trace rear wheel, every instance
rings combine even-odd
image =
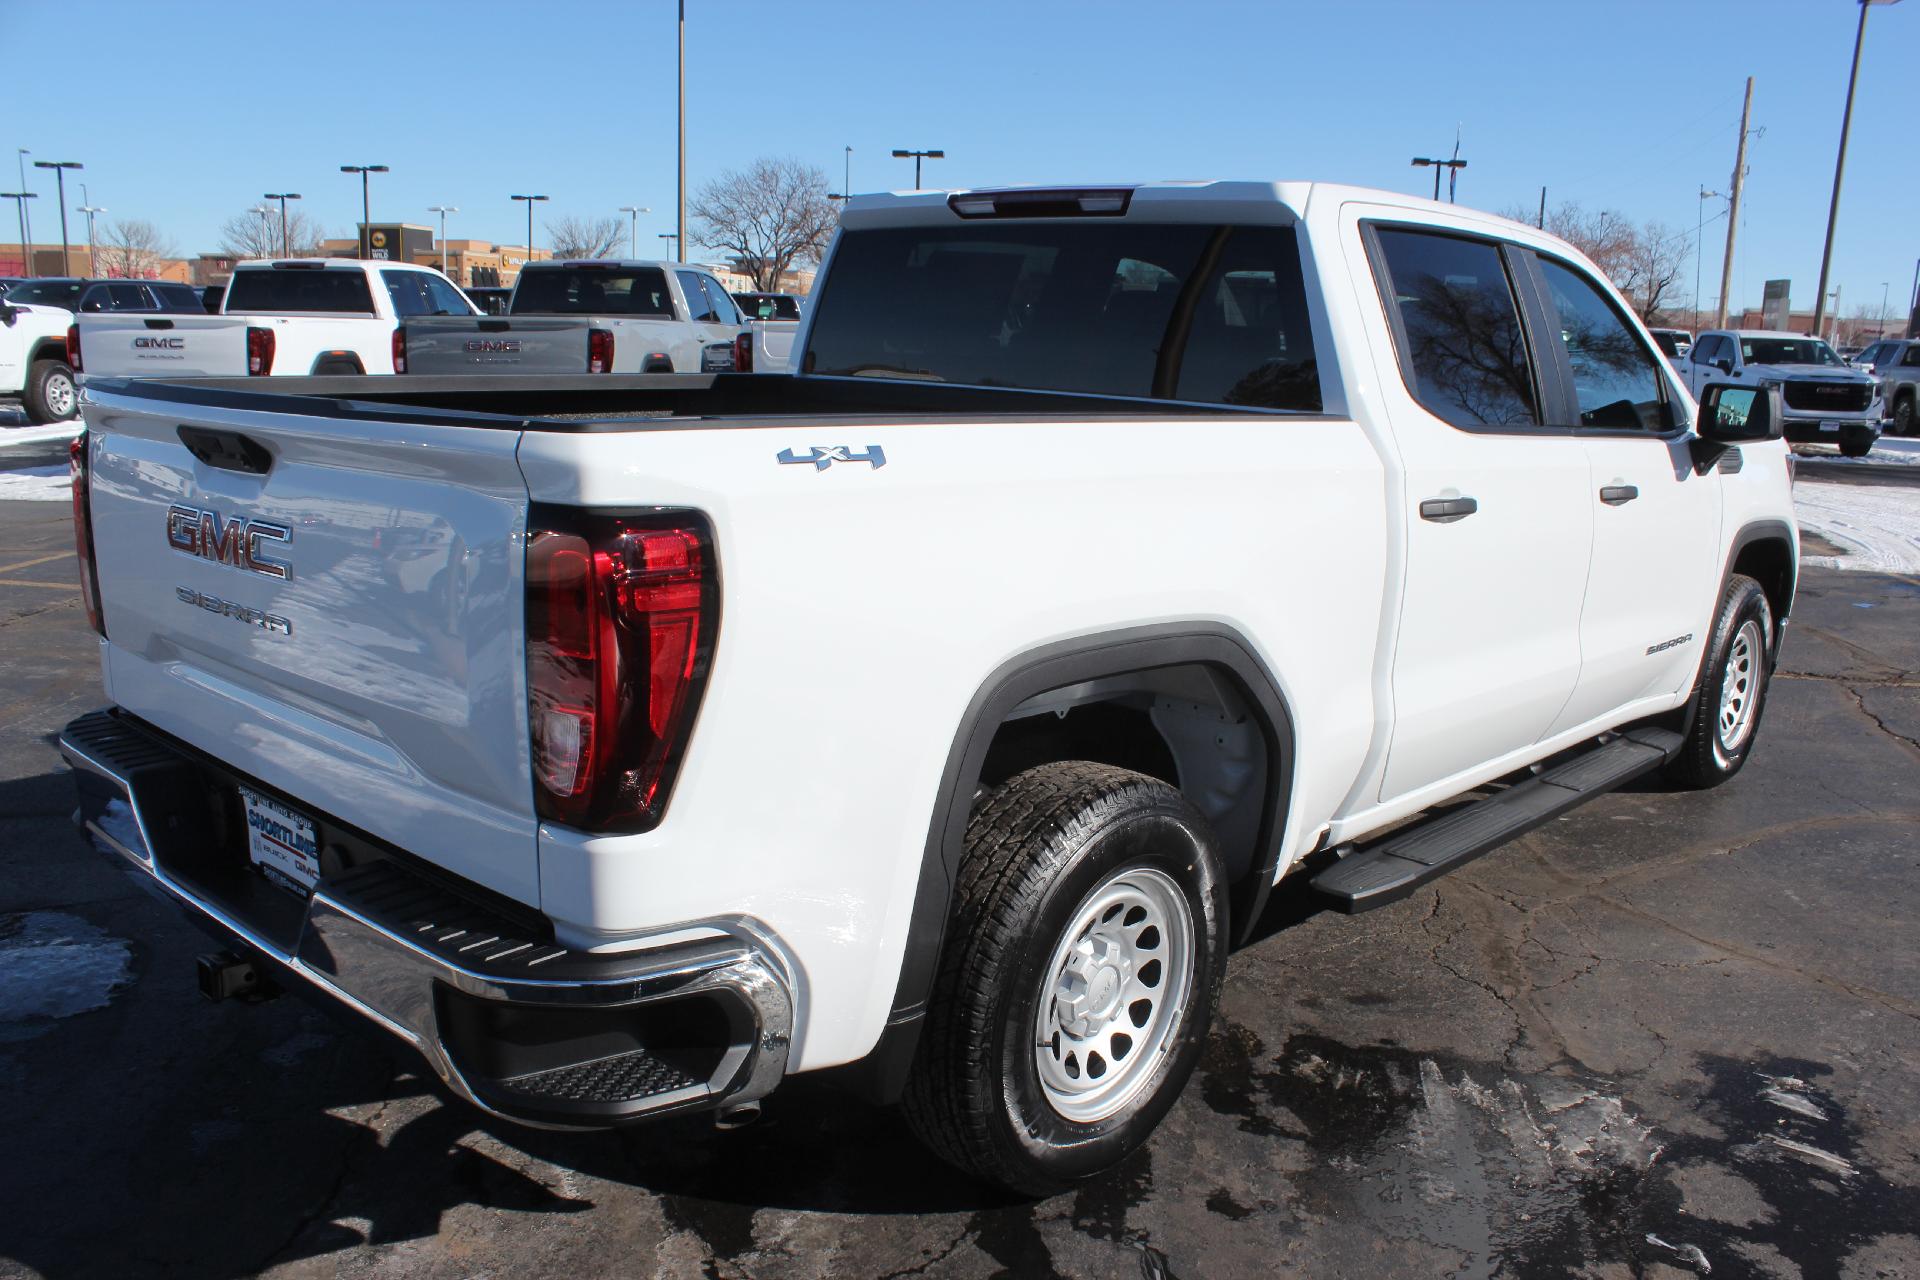
[[[1217,853],[1203,818],[1174,787],[1144,774],[1076,760],[1043,765],[1016,776],[981,802],[970,820],[945,947],[905,1100],[907,1118],[932,1151],[968,1173],[1022,1194],[1049,1194],[1110,1168],[1144,1143],[1184,1087],[1202,1050],[1225,961],[1227,906]]]
[[[1729,780],[1743,767],[1757,735],[1772,669],[1774,626],[1769,602],[1758,582],[1741,574],[1730,578],[1710,635],[1706,659],[1691,706],[1692,724],[1682,748],[1666,772],[1679,785],[1705,789]]]
[[[1899,436],[1912,436],[1915,431],[1915,399],[1912,392],[1905,392],[1897,399],[1893,408],[1893,433]]]
[[[23,396],[25,410],[30,421],[37,424],[47,424],[73,419],[78,413],[78,394],[72,369],[61,360],[43,359],[34,362],[30,370]]]

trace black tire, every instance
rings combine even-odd
[[[24,409],[30,422],[43,425],[72,419],[78,416],[78,395],[73,370],[62,361],[54,359],[39,359],[32,364],[23,394]]]
[[[1910,390],[1898,396],[1893,407],[1892,422],[1892,432],[1898,436],[1912,436],[1916,429],[1915,396]]]
[[[1692,724],[1681,750],[1666,769],[1667,778],[1677,785],[1694,789],[1711,788],[1729,780],[1742,769],[1758,736],[1776,650],[1776,629],[1766,594],[1757,581],[1737,573],[1729,579],[1713,624],[1700,677],[1689,708]],[[1736,695],[1743,700],[1737,708],[1737,732],[1732,731],[1723,714],[1730,709],[1725,699],[1730,678],[1736,681]]]
[[[1146,775],[1102,764],[1068,760],[1022,772],[978,802],[969,822],[947,936],[904,1101],[907,1119],[926,1145],[944,1160],[989,1183],[1025,1195],[1049,1195],[1109,1169],[1142,1145],[1177,1099],[1202,1052],[1227,957],[1227,897],[1214,840],[1204,819],[1177,789]],[[1052,1093],[1076,1059],[1065,1029],[1042,1041],[1043,1019],[1061,1014],[1055,960],[1091,966],[1086,999],[1106,1001],[1105,1039],[1082,1041],[1107,1047],[1116,1065],[1087,1052],[1084,1089],[1111,1084],[1119,1097],[1093,1100],[1116,1110],[1084,1120],[1069,1119]],[[1144,906],[1100,907],[1111,895],[1150,890],[1187,914],[1157,931]],[[1077,937],[1092,945],[1124,928],[1137,928],[1140,949],[1087,961],[1072,947]],[[1055,1083],[1043,1083],[1042,1056]],[[1164,990],[1140,986],[1151,976]]]
[[[1870,452],[1878,437],[1878,432],[1871,429],[1842,428],[1838,449],[1843,457],[1864,457]]]

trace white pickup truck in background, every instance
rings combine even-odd
[[[72,314],[62,309],[10,303],[0,297],[0,402],[19,401],[30,422],[43,425],[74,418],[79,413],[74,371],[68,361],[68,340]]]
[[[861,195],[848,203],[801,325],[799,375],[114,380],[90,384],[74,479],[79,570],[112,704],[64,730],[84,823],[100,844],[233,941],[203,972],[216,995],[265,975],[320,991],[412,1044],[453,1091],[504,1117],[581,1128],[700,1108],[738,1119],[792,1073],[826,1071],[904,1108],[931,1149],[979,1178],[1035,1194],[1093,1177],[1137,1149],[1174,1105],[1203,1053],[1232,944],[1249,939],[1281,880],[1340,912],[1369,911],[1636,776],[1699,789],[1732,780],[1752,751],[1796,582],[1798,551],[1777,387],[1710,384],[1697,405],[1616,289],[1577,250],[1530,226],[1405,195],[1301,182]],[[574,306],[591,272],[557,267]],[[1664,839],[1641,805],[1614,814]]]
[[[564,260],[528,264],[520,273],[505,315],[479,319],[409,319],[396,349],[404,349],[404,372],[413,375],[454,374],[707,373],[743,370],[751,358],[744,320],[731,297],[708,270],[688,264],[635,260]]]
[[[90,377],[356,375],[393,373],[396,328],[411,317],[438,316],[475,317],[480,313],[459,289],[437,270],[408,264],[344,259],[300,259],[242,262],[235,267],[218,316],[82,314],[76,320],[76,370]]]
[[[743,312],[753,335],[754,353],[752,361],[753,371],[768,373],[789,372],[792,345],[802,319],[802,299],[793,294],[736,292],[732,296]]]

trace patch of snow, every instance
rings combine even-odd
[[[22,1039],[45,1031],[49,1021],[106,1007],[130,975],[131,955],[128,944],[75,915],[58,912],[33,912],[0,918],[0,1039]]]
[[[18,426],[0,422],[0,450],[16,446],[72,439],[81,431],[83,423],[78,419],[65,422],[43,425],[23,424]]]
[[[1920,489],[1832,483],[1801,479],[1795,482],[1793,494],[1799,526],[1847,549],[1845,556],[1805,556],[1802,565],[1886,573],[1920,573]]]
[[[24,468],[0,473],[0,501],[50,501],[67,502],[71,499],[70,472],[66,465]]]
[[[1824,463],[1835,462],[1851,466],[1920,466],[1920,437],[1895,437],[1882,435],[1865,457],[1847,458],[1840,455],[1836,447],[1820,446],[1796,446],[1794,451],[1797,455],[1811,459],[1816,458]]]

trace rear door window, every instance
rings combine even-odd
[[[422,288],[434,315],[470,315],[475,311],[468,299],[449,281],[437,275],[419,272]]]
[[[1570,366],[1579,426],[1664,431],[1672,425],[1659,371],[1659,357],[1648,348],[1602,290],[1582,273],[1556,260],[1543,257],[1537,258],[1558,323],[1557,332],[1543,341],[1543,345],[1557,341]]]
[[[373,302],[366,274],[359,269],[270,268],[235,272],[230,283],[224,309],[227,314],[268,313],[374,314]]]
[[[704,275],[699,277],[714,319],[722,324],[737,325],[744,323],[738,309],[730,295],[712,278]]]
[[[712,301],[707,294],[697,273],[683,270],[675,272],[688,308],[690,320],[697,322],[716,322],[719,318],[714,309]]]
[[[1317,411],[1322,405],[1294,230],[1290,227],[1064,221],[1030,222],[845,231],[835,251],[832,286],[817,297],[803,366],[818,374],[897,378]]]
[[[381,271],[381,278],[397,316],[403,318],[431,315],[434,310],[421,285],[423,277],[420,273],[408,272]]]
[[[1492,242],[1384,226],[1376,234],[1388,277],[1385,290],[1399,319],[1403,363],[1415,398],[1430,412],[1453,425],[1469,429],[1529,427],[1539,425],[1533,372],[1513,290],[1500,249]]]

